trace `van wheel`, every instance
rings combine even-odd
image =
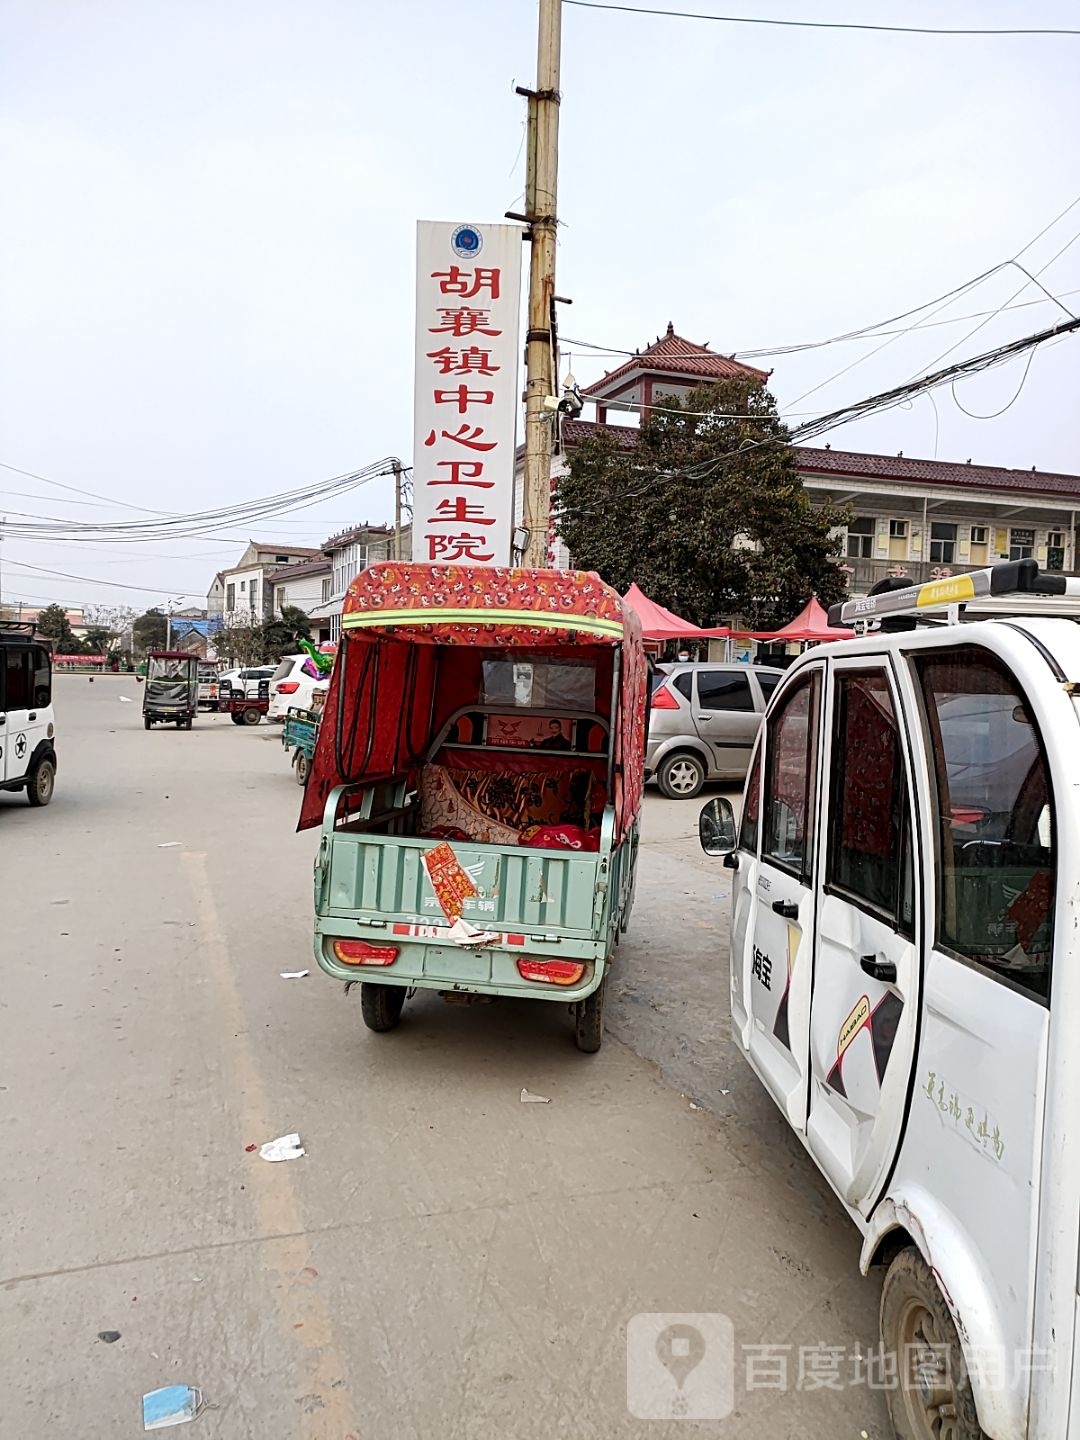
[[[888,1391],[888,1405],[898,1440],[982,1440],[983,1432],[978,1421],[973,1394],[956,1330],[934,1275],[917,1249],[911,1245],[899,1253],[890,1266],[883,1285],[880,1312],[880,1326],[884,1354],[895,1357],[897,1384]]]
[[[304,752],[298,750],[294,765],[296,783],[302,787],[306,785],[310,771],[310,762]]]
[[[665,757],[657,772],[657,781],[662,794],[672,799],[691,799],[698,795],[705,783],[706,771],[703,762],[695,755],[689,752],[680,752]]]
[[[603,1021],[606,990],[606,977],[597,989],[575,1005],[575,1036],[577,1047],[583,1053],[596,1053],[601,1047],[603,1036]]]
[[[369,982],[361,982],[361,1009],[364,1023],[370,1030],[381,1033],[394,1029],[398,1024],[406,996],[406,987]]]
[[[251,707],[244,711],[242,717],[243,723],[247,725],[255,725],[259,724],[262,718],[262,714],[257,708]]]
[[[53,797],[55,781],[55,766],[51,760],[42,759],[31,775],[27,789],[27,797],[31,806],[40,807],[48,805]]]

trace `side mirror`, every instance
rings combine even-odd
[[[701,809],[699,816],[699,838],[702,849],[706,854],[714,856],[727,856],[737,849],[737,832],[733,809],[730,801],[725,797],[714,797]]]

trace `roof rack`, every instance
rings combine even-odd
[[[1080,597],[1080,579],[1067,577],[1058,572],[1041,572],[1034,558],[1009,562],[945,579],[931,581],[850,599],[831,606],[828,613],[830,627],[855,628],[863,633],[870,623],[888,617],[907,615],[926,618],[926,610],[956,607],[955,616],[959,617],[959,608],[968,602],[985,598],[1013,595],[1037,595]]]
[[[34,638],[36,628],[35,622],[0,618],[0,639],[12,639],[26,637]]]

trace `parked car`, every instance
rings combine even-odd
[[[328,679],[318,680],[304,669],[310,658],[303,653],[285,656],[271,676],[269,720],[284,721],[287,711],[292,708],[313,709],[313,696],[320,691],[325,692],[330,684]]]
[[[276,668],[273,664],[248,668],[236,668],[223,672],[219,677],[219,687],[223,688],[227,686],[230,690],[242,690],[246,699],[258,699],[259,682],[263,680],[269,681],[275,673]]]
[[[645,776],[647,781],[654,779],[668,798],[689,799],[697,796],[706,781],[743,780],[749,765],[752,749],[766,704],[784,672],[779,669],[740,664],[678,663],[667,666],[651,694]]]

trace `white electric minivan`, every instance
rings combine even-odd
[[[33,623],[0,620],[0,791],[25,791],[31,805],[40,807],[49,804],[54,792],[57,761],[54,739],[51,656],[46,644],[35,637]]]
[[[885,1267],[881,1307],[882,1359],[896,1367],[889,1399],[896,1433],[907,1440],[1063,1440],[1080,1435],[1080,1132],[1080,1049],[1074,1019],[1080,1022],[1080,623],[1024,614],[960,624],[958,605],[1008,595],[1080,597],[1080,580],[1040,573],[1030,560],[844,603],[830,617],[865,632],[805,652],[775,689],[758,738],[738,830],[728,801],[714,798],[701,813],[701,844],[734,871],[731,940],[731,1009],[736,1042],[863,1234],[861,1268]],[[914,618],[943,613],[942,622],[926,627]]]

